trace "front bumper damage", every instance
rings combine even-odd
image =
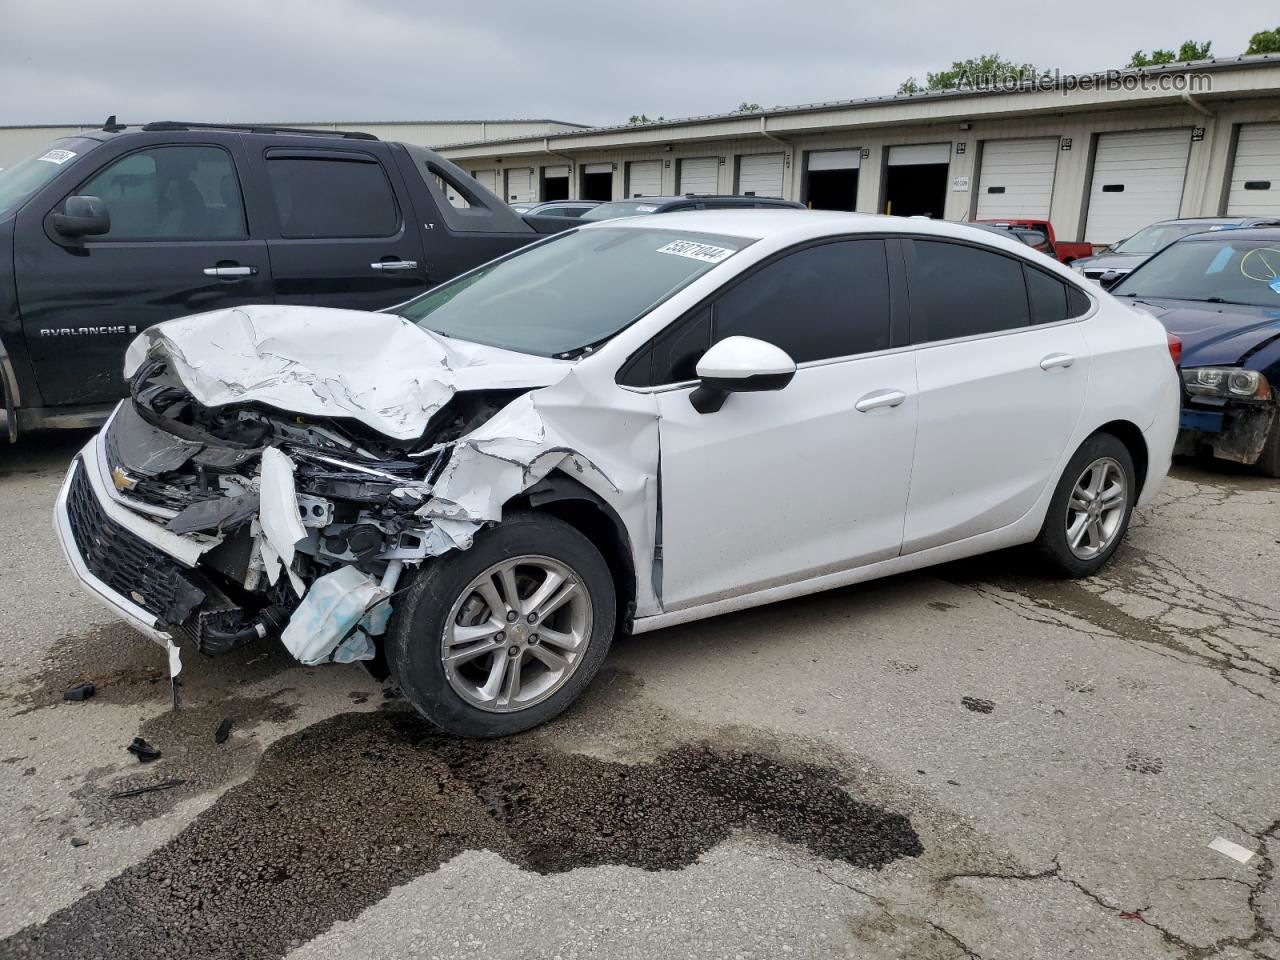
[[[1192,399],[1184,398],[1174,455],[1193,455],[1206,446],[1216,458],[1250,465],[1258,462],[1272,429],[1280,429],[1277,403],[1272,400],[1243,400],[1198,397]]]

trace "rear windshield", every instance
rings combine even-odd
[[[1170,246],[1123,279],[1109,292],[1120,297],[1177,299],[1218,303],[1229,303],[1280,308],[1280,241],[1236,240],[1224,236],[1219,240],[1193,240]]]
[[[1175,241],[1192,234],[1225,229],[1230,229],[1232,225],[1197,223],[1168,223],[1151,225],[1112,247],[1112,252],[1124,254],[1145,255],[1157,252]]]
[[[56,175],[94,147],[98,145],[97,141],[80,138],[68,138],[55,141],[52,145],[10,167],[0,170],[0,216],[16,209]]]
[[[669,230],[604,227],[569,231],[474,270],[398,308],[397,312],[428,330],[446,336],[541,356],[564,357],[605,341],[753,241],[743,238]]]

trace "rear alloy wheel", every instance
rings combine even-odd
[[[1136,495],[1135,473],[1131,456],[1123,443],[1110,433],[1099,433],[1088,438],[1069,462],[1058,483],[1036,544],[1042,554],[1059,573],[1073,577],[1087,576],[1099,570],[1118,546],[1128,528]]]
[[[387,638],[387,657],[392,673],[408,700],[434,724],[462,736],[489,737],[516,733],[545,722],[563,711],[583,691],[606,657],[616,622],[616,598],[610,571],[598,549],[576,529],[553,516],[514,511],[495,527],[480,533],[471,549],[443,556],[426,565],[403,595]]]

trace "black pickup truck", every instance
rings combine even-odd
[[[382,141],[363,133],[162,122],[127,129],[110,118],[104,128],[57,140],[46,150],[0,172],[0,373],[8,439],[29,428],[95,425],[126,392],[121,369],[125,349],[138,332],[165,319],[248,303],[303,304],[369,310],[391,306],[572,221],[524,219],[458,167],[424,147]]]

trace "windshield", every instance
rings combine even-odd
[[[1224,228],[1223,224],[1187,223],[1168,223],[1152,225],[1139,231],[1130,237],[1116,244],[1111,252],[1123,254],[1146,255],[1157,252],[1184,236]]]
[[[601,203],[584,214],[580,219],[593,221],[606,220],[653,213],[657,211],[659,205],[655,202],[640,200],[622,201]]]
[[[56,140],[52,146],[7,168],[0,171],[0,216],[14,210],[75,159],[96,145],[96,141],[78,138]]]
[[[443,335],[539,356],[561,357],[608,339],[752,241],[742,238],[659,229],[614,228],[569,231],[466,274],[404,305],[398,312],[426,329]]]
[[[1112,295],[1139,298],[1162,298],[1275,307],[1280,307],[1280,241],[1232,240],[1224,236],[1221,240],[1199,240],[1176,244],[1162,251],[1111,289]]]

